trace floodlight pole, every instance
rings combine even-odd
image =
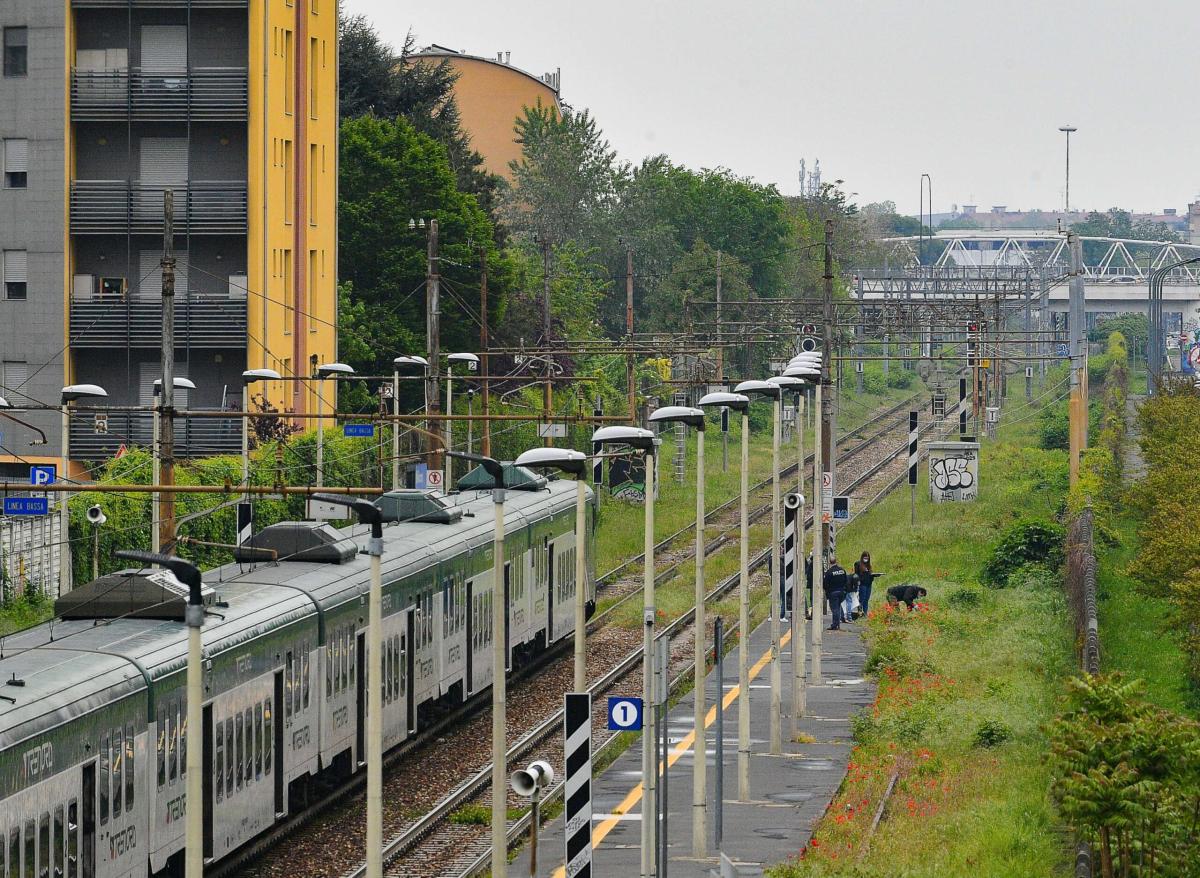
[[[574,692],[583,693],[587,691],[586,658],[586,605],[587,593],[586,570],[586,501],[585,468],[576,477],[575,569],[575,621],[574,644]]]
[[[821,671],[824,599],[823,593],[824,556],[823,495],[822,473],[823,467],[822,405],[823,383],[819,376],[816,385],[814,405],[814,454],[813,499],[812,504],[814,521],[813,536],[813,559],[812,572],[813,580],[811,646],[811,685],[821,685]]]
[[[652,443],[645,451],[644,553],[643,670],[643,691],[646,704],[643,738],[643,775],[644,791],[642,813],[642,875],[653,878],[656,873],[655,850],[657,810],[656,806],[657,764],[655,749],[656,729],[653,683],[655,606],[654,531],[655,474],[656,456]]]
[[[506,615],[504,579],[504,499],[503,474],[494,474],[495,486],[492,493],[494,516],[494,552],[492,618],[493,671],[492,690],[492,807],[491,824],[492,854],[491,873],[494,878],[507,878],[507,836],[506,705],[506,659],[504,645]]]
[[[706,705],[705,692],[706,665],[705,570],[705,426],[702,420],[698,426],[697,439],[696,478],[695,605],[694,725],[693,764],[693,857],[700,860],[706,858],[706,745],[705,722]],[[718,700],[724,695],[718,690]]]

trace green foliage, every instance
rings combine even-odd
[[[1140,681],[1129,681],[1116,674],[1071,680],[1066,707],[1050,726],[1051,745],[1052,793],[1065,820],[1098,849],[1102,874],[1194,876],[1200,875],[1200,862],[1194,855],[1200,842],[1196,814],[1200,814],[1200,723],[1151,706],[1142,699]]]
[[[490,825],[491,819],[491,811],[490,806],[477,803],[470,803],[460,807],[451,813],[448,818],[451,823],[459,825]]]
[[[1031,562],[1041,563],[1055,569],[1061,564],[1065,531],[1061,525],[1050,521],[1028,520],[1017,523],[1006,532],[997,545],[992,548],[981,572],[981,581],[993,587],[1003,587],[1008,584],[1009,576]]]
[[[947,598],[948,603],[953,606],[965,609],[970,609],[977,608],[981,603],[982,596],[980,592],[971,588],[958,588],[949,594]]]
[[[980,748],[993,748],[1001,745],[1009,740],[1012,736],[1012,729],[1006,724],[998,720],[989,719],[981,722],[977,728],[973,737],[973,746]]]
[[[1044,406],[1038,414],[1038,447],[1047,450],[1069,450],[1069,416],[1067,403],[1063,401]]]

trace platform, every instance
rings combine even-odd
[[[737,866],[739,876],[760,876],[764,868],[793,856],[805,845],[844,777],[852,745],[849,717],[872,702],[875,684],[863,678],[865,650],[858,623],[843,628],[842,632],[824,632],[822,665],[824,684],[807,689],[807,712],[800,722],[799,731],[815,740],[809,744],[789,743],[792,659],[790,643],[783,648],[783,756],[769,756],[769,669],[766,663],[770,626],[765,622],[751,636],[751,802],[737,802],[737,701],[724,712],[724,818],[723,851]],[[593,784],[593,875],[626,878],[640,874],[641,747],[639,742],[622,754]],[[707,878],[717,866],[713,830],[715,776],[715,725],[707,727],[708,860],[692,859],[692,761],[693,699],[690,693],[669,712],[671,763],[668,790],[669,861],[665,878]],[[538,858],[538,878],[562,878],[564,854],[562,817],[542,827]],[[725,656],[723,689],[727,694],[737,687],[737,649]],[[513,877],[529,875],[528,849],[523,849],[508,869]],[[719,688],[715,670],[706,679],[707,703],[712,706]],[[629,813],[617,814],[624,802]]]

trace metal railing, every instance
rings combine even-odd
[[[123,180],[76,180],[71,183],[70,204],[71,230],[72,234],[161,234],[163,219],[163,194],[168,188],[174,191],[175,227],[177,233],[197,235],[245,234],[247,230],[247,184],[243,181],[193,180],[186,184],[170,186]]]
[[[127,447],[134,445],[149,447],[152,443],[152,415],[148,412],[114,412],[107,414],[105,432],[98,433],[92,419],[75,418],[70,425],[70,446],[72,459],[95,460],[111,457],[123,444]],[[175,422],[175,445],[177,457],[198,457],[240,453],[242,423],[239,417],[226,418],[177,418]]]
[[[162,298],[132,296],[72,297],[70,309],[70,328],[73,347],[79,349],[105,349],[115,347],[136,347],[157,349],[161,346],[162,320]],[[189,293],[175,296],[175,331],[178,344],[192,348],[244,348],[247,340],[247,303],[245,297],[237,298],[209,296]]]
[[[142,9],[153,8],[226,8],[243,9],[248,7],[250,0],[72,0],[72,8],[114,8],[125,9],[130,7]]]
[[[146,72],[142,67],[107,71],[71,71],[71,117],[77,121],[122,120],[128,118],[139,120],[190,118],[196,120],[245,120],[248,107],[248,79],[246,68],[220,67],[197,67],[176,72]]]

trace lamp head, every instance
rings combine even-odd
[[[417,367],[426,370],[429,368],[429,362],[425,357],[418,355],[405,355],[394,358],[393,364],[397,370],[401,367]]]
[[[628,445],[636,449],[646,451],[653,451],[655,437],[651,431],[631,426],[607,426],[599,429],[594,432],[591,439],[593,443],[604,445]]]
[[[667,406],[657,409],[649,415],[649,420],[654,423],[681,423],[703,430],[705,414],[701,409],[684,406]]]
[[[336,362],[318,365],[316,369],[317,376],[321,378],[326,378],[340,374],[345,375],[352,375],[356,371],[349,365]]]
[[[476,354],[467,352],[460,352],[458,353],[452,353],[447,356],[447,360],[451,365],[463,363],[467,364],[468,370],[473,372],[478,370],[479,358]]]
[[[735,393],[740,393],[748,395],[754,394],[773,399],[778,399],[781,395],[781,390],[778,386],[765,381],[751,379],[740,383],[734,388]]]
[[[781,390],[792,390],[797,389],[805,383],[801,378],[785,374],[781,376],[774,376],[767,379],[767,382],[775,385],[781,388]]]
[[[566,449],[539,447],[525,451],[515,459],[514,466],[545,469],[550,468],[581,477],[587,472],[587,456],[581,452],[571,449]]]
[[[264,368],[260,369],[245,370],[242,374],[243,384],[248,385],[259,381],[280,380],[282,377],[279,372],[273,369]]]
[[[63,403],[91,397],[98,398],[106,398],[109,394],[101,387],[94,384],[76,384],[63,387],[61,391],[61,398]]]
[[[707,394],[699,399],[698,404],[701,408],[714,407],[724,407],[740,412],[744,412],[748,410],[750,400],[747,396],[737,393],[719,391]]]

